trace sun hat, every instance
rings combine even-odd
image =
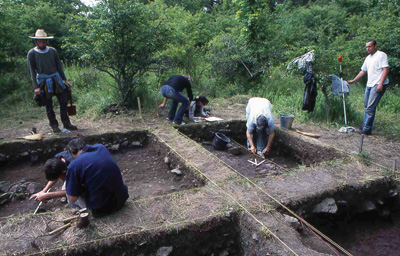
[[[35,39],[52,39],[55,37],[51,36],[47,36],[46,32],[42,29],[38,29],[36,32],[34,37],[30,36],[30,38]]]

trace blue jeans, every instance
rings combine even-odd
[[[253,139],[253,142],[256,147],[257,151],[263,151],[266,146],[267,146],[269,135],[266,129],[260,130],[254,129],[251,135]],[[250,144],[247,140],[247,144],[248,148],[250,148]]]
[[[383,85],[383,89],[381,92],[377,92],[378,83],[372,87],[366,87],[365,94],[365,98],[364,102],[365,108],[364,118],[363,125],[363,132],[366,133],[371,133],[375,116],[377,106],[380,100],[384,94],[387,88],[387,84]]]
[[[185,112],[189,105],[189,99],[187,98],[180,92],[168,85],[163,85],[161,88],[161,94],[165,97],[172,100],[172,101],[168,115],[168,119],[169,119],[177,124],[181,124]],[[178,104],[179,103],[181,103],[181,107],[179,109],[177,113],[176,112]]]

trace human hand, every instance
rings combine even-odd
[[[43,191],[40,191],[40,192],[33,194],[30,198],[30,200],[34,199],[36,201],[40,202],[46,200],[47,200],[47,193]]]
[[[354,80],[350,80],[349,79],[348,84],[351,84],[355,82]]]
[[[254,154],[258,153],[257,152],[257,150],[255,146],[251,146],[251,152]]]
[[[270,149],[267,147],[265,148],[264,149],[262,152],[264,155],[268,155],[270,153]]]
[[[35,88],[35,95],[38,96],[40,95],[40,88],[38,87],[39,88]]]
[[[159,105],[159,108],[163,109],[165,107],[165,103],[164,105],[163,103]]]
[[[381,84],[379,84],[377,88],[377,92],[381,92],[383,89],[383,85]]]
[[[66,86],[70,88],[71,86],[71,85],[68,80],[65,80],[64,82]]]
[[[205,117],[201,117],[201,120],[205,120],[206,118]]]

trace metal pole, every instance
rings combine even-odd
[[[345,98],[344,85],[342,75],[342,71],[341,62],[340,64],[340,71],[341,83],[342,87],[343,99],[344,115],[344,121],[346,127],[347,125],[347,116],[346,109]]]
[[[141,106],[140,97],[137,97],[138,103],[139,112],[140,118],[142,117]]]

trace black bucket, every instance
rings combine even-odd
[[[226,147],[227,143],[231,142],[230,141],[230,140],[225,134],[219,133],[215,133],[215,136],[213,140],[212,144],[214,148],[214,149],[219,150],[224,150]]]

